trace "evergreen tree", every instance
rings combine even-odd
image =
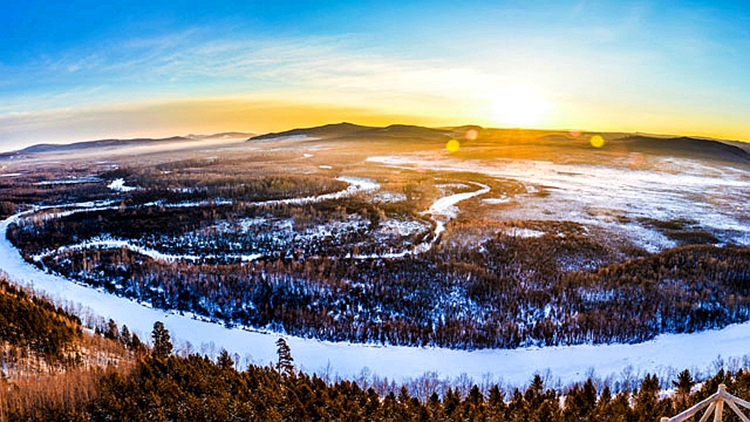
[[[635,395],[635,403],[633,407],[633,412],[637,417],[637,421],[642,422],[657,420],[660,417],[672,413],[667,401],[660,401],[657,394],[660,390],[660,384],[657,376],[648,374],[642,381],[639,391]]]
[[[234,368],[234,362],[227,351],[224,349],[222,349],[217,359],[217,365],[224,370],[228,370]]]
[[[142,350],[144,346],[140,339],[136,333],[133,333],[131,338],[130,345],[130,349],[136,352],[138,352]]]
[[[279,338],[276,343],[277,349],[278,361],[276,367],[278,372],[284,375],[290,376],[294,374],[293,357],[292,359],[290,348],[286,342],[283,338]]]
[[[104,336],[106,338],[114,340],[119,340],[120,336],[119,329],[117,324],[113,319],[109,319]]]
[[[444,398],[443,405],[445,415],[451,416],[456,409],[460,406],[460,398],[458,394],[450,387],[449,387],[446,393]]]
[[[504,411],[505,407],[506,407],[504,399],[504,394],[502,393],[497,385],[493,385],[489,391],[488,398],[488,402],[491,407],[499,409]]]
[[[593,412],[596,405],[597,394],[593,381],[589,377],[582,387],[577,384],[568,392],[565,401],[564,416],[566,421],[584,421],[593,420],[594,416]]]
[[[163,359],[169,357],[172,351],[173,346],[171,340],[168,330],[166,329],[161,321],[156,321],[154,324],[152,333],[153,345],[153,349],[152,354],[154,358],[159,358]]]
[[[676,395],[678,402],[685,402],[685,401],[689,395],[692,388],[696,383],[693,379],[688,369],[686,369],[679,373],[677,381],[672,381],[672,383],[677,390]]]
[[[130,348],[131,344],[131,335],[127,325],[123,325],[121,332],[121,340],[122,344],[129,348]]]

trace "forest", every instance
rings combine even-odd
[[[352,259],[353,252],[374,252],[419,244],[429,236],[429,231],[375,242],[362,243],[385,218],[419,218],[352,199],[268,210],[211,206],[182,209],[132,208],[82,213],[54,219],[37,218],[10,228],[7,234],[23,251],[28,260],[67,277],[163,308],[198,313],[225,324],[266,328],[299,336],[329,340],[472,349],[646,341],[661,333],[683,333],[721,327],[750,319],[750,247],[685,245],[654,254],[616,251],[586,235],[583,227],[572,222],[524,222],[525,226],[545,230],[545,235],[525,238],[504,232],[489,222],[465,221],[450,224],[445,242],[426,252],[395,259]],[[273,218],[302,220],[314,225],[316,220],[364,221],[353,231],[307,241],[294,230],[286,238],[277,231],[265,234],[262,228],[180,238],[181,233],[206,231],[207,222],[225,221],[232,212],[246,219],[269,221]],[[124,247],[110,249],[64,248],[53,254],[34,255],[72,241],[81,243],[104,233],[117,238],[135,239],[162,252],[200,255],[208,243],[214,257],[193,261],[177,259],[166,263]],[[472,249],[455,245],[457,236],[467,228],[483,227],[494,235]],[[260,253],[252,263],[220,257],[233,252]]]
[[[155,322],[149,346],[134,342],[134,338],[111,321],[95,334],[113,350],[112,344],[119,344],[120,362],[85,367],[79,362],[68,362],[64,370],[51,375],[42,373],[18,379],[0,377],[0,421],[243,421],[252,420],[275,421],[541,421],[550,422],[591,421],[650,422],[686,409],[714,392],[719,384],[725,384],[732,393],[743,398],[750,398],[750,372],[740,369],[733,373],[722,368],[712,377],[699,383],[688,370],[683,370],[672,383],[670,391],[665,395],[658,377],[648,374],[634,388],[618,389],[589,379],[582,383],[556,388],[546,385],[541,375],[531,375],[527,387],[506,390],[497,385],[433,386],[416,382],[402,385],[391,382],[335,380],[296,371],[293,353],[281,337],[277,342],[278,360],[266,366],[250,365],[242,369],[225,350],[213,359],[196,353],[175,353],[168,331],[160,321]],[[30,344],[19,341],[19,336],[7,335],[24,315],[14,314],[0,322],[0,339],[8,346],[30,350]],[[58,330],[70,323],[79,333],[82,328],[77,320],[63,321],[48,314],[49,323]]]
[[[8,214],[36,206],[98,200],[103,206],[78,212],[52,207],[34,212],[10,225],[6,235],[29,262],[45,270],[160,308],[196,313],[220,323],[266,329],[322,340],[471,349],[609,343],[638,343],[664,333],[695,332],[750,320],[747,285],[750,268],[749,248],[718,240],[721,235],[688,218],[663,219],[612,214],[614,220],[657,232],[676,246],[651,252],[595,226],[571,220],[507,219],[502,214],[515,208],[512,201],[546,199],[551,191],[543,186],[531,187],[512,179],[473,172],[357,166],[357,174],[376,191],[358,190],[346,176],[351,152],[313,153],[303,155],[284,148],[274,151],[199,157],[156,157],[120,165],[45,167],[0,182],[4,194],[0,212]],[[445,198],[473,193],[482,185],[491,191],[497,206],[477,196],[434,214],[433,207]]]
[[[515,196],[525,189],[512,181],[479,174],[370,170],[381,188],[377,193],[352,191],[350,195],[325,197],[348,187],[344,181],[321,175],[258,174],[255,165],[265,168],[262,157],[247,161],[233,159],[185,160],[108,170],[96,176],[102,180],[119,179],[140,188],[120,194],[120,201],[103,208],[57,214],[59,210],[35,213],[10,225],[6,234],[27,261],[44,269],[159,308],[195,313],[230,326],[247,326],[323,340],[465,349],[642,342],[661,334],[695,332],[750,320],[750,247],[716,245],[716,238],[701,231],[694,221],[645,219],[639,222],[679,241],[676,247],[651,254],[627,242],[614,242],[591,227],[572,221],[517,220],[499,221],[489,218],[479,200],[466,200],[461,216],[443,223],[445,230],[438,235],[436,218],[424,212],[438,198],[475,191],[477,182],[499,194]],[[296,200],[322,195],[321,200]]]

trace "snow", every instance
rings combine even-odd
[[[406,195],[402,193],[391,192],[385,191],[381,191],[373,196],[373,201],[378,202],[388,203],[392,203],[404,201],[407,199]]]
[[[0,177],[14,177],[23,175],[23,173],[7,173],[3,174],[0,174]]]
[[[726,360],[739,359],[747,353],[750,336],[750,323],[732,325],[720,330],[710,330],[699,333],[661,335],[651,341],[639,344],[584,345],[506,350],[461,351],[448,349],[337,343],[288,336],[277,333],[240,328],[227,328],[195,316],[160,310],[49,274],[26,262],[8,240],[6,234],[8,226],[29,212],[10,217],[0,223],[0,267],[14,283],[30,286],[60,302],[80,303],[94,313],[126,325],[143,338],[147,338],[155,320],[163,321],[177,344],[188,342],[194,345],[209,344],[252,358],[254,363],[264,365],[276,360],[275,342],[280,335],[286,338],[298,368],[310,372],[322,373],[330,366],[332,373],[347,378],[356,378],[365,367],[377,375],[398,381],[421,376],[427,372],[436,372],[439,376],[454,378],[464,374],[477,380],[490,376],[512,385],[525,385],[532,375],[549,371],[564,383],[581,381],[593,372],[602,377],[617,376],[625,371],[646,372],[662,372],[667,368],[705,368],[720,355]],[[444,229],[445,223],[456,215],[455,205],[459,202],[491,191],[488,186],[473,182],[479,190],[439,198],[425,213],[438,220],[438,227]],[[650,200],[666,198],[673,202],[661,206],[675,207],[684,200],[685,193],[668,191],[665,195],[657,196],[658,187],[646,187],[644,203],[635,193],[651,183],[662,183],[661,178],[642,175],[642,184],[635,183],[624,192],[640,211]],[[346,190],[314,197],[288,199],[264,203],[303,203],[336,198],[379,189],[379,185],[371,180],[349,177],[340,177],[351,185]],[[685,183],[693,186],[691,192],[718,185],[720,189],[747,189],[747,180],[730,177],[723,173],[719,180],[703,181],[702,176],[686,175]],[[544,170],[516,176],[530,185],[552,186],[549,178],[540,177]],[[572,193],[563,198],[581,202],[592,198],[575,198],[590,188],[590,181],[572,183]],[[92,208],[112,207],[111,203],[104,202],[45,208],[67,209],[59,214],[78,212],[75,207]],[[129,243],[112,239],[98,239],[102,246],[131,247]],[[748,230],[744,225],[722,213],[725,224]],[[622,187],[625,183],[611,175],[604,180]],[[537,235],[536,230],[520,231],[521,235]],[[607,193],[597,203],[612,199]],[[553,195],[561,195],[561,191],[554,191]],[[544,169],[549,164],[539,164]]]
[[[376,235],[387,237],[396,236],[404,237],[416,233],[428,230],[430,227],[423,222],[412,220],[387,219],[386,221],[380,223]]]
[[[465,184],[459,183],[447,183],[445,184],[439,184],[435,185],[436,188],[445,190],[446,189],[465,189],[469,188],[469,186]]]
[[[435,235],[438,236],[445,231],[445,224],[451,219],[457,216],[458,210],[455,206],[457,203],[476,196],[485,194],[489,192],[491,187],[475,182],[470,183],[481,188],[477,191],[456,194],[443,197],[434,202],[427,211],[423,212],[424,215],[430,215],[435,219],[436,223]]]
[[[129,192],[137,189],[138,188],[126,186],[125,183],[124,179],[120,178],[116,179],[114,179],[108,186],[108,188],[114,191],[121,192]]]
[[[52,252],[47,252],[33,256],[33,260],[39,262],[46,256],[59,254],[66,250],[75,251],[79,251],[91,249],[117,249],[126,248],[132,251],[149,257],[155,260],[170,262],[179,261],[188,261],[199,262],[205,260],[218,259],[222,258],[238,259],[244,262],[248,262],[256,260],[263,256],[260,254],[224,254],[220,255],[208,254],[193,255],[187,254],[171,254],[162,252],[149,248],[137,245],[126,240],[107,238],[95,238],[78,244],[63,246]]]
[[[332,166],[328,165],[319,165],[319,168],[322,169],[332,169]]]
[[[700,227],[717,235],[723,243],[750,245],[750,215],[742,210],[750,200],[750,172],[736,167],[704,164],[694,160],[671,158],[649,158],[636,169],[616,163],[586,164],[565,164],[534,160],[487,159],[465,160],[421,154],[369,157],[366,161],[380,163],[398,168],[416,168],[443,171],[471,172],[522,182],[527,192],[508,199],[513,205],[496,212],[497,217],[504,220],[535,220],[572,221],[602,227],[627,238],[635,244],[653,253],[674,246],[675,242],[666,237],[653,227],[645,227],[637,223],[640,218],[663,220],[685,218],[697,221]],[[484,203],[499,203],[488,197]]]
[[[513,227],[511,228],[507,228],[503,230],[503,233],[509,236],[523,238],[535,238],[543,236],[546,232],[531,229],[523,228]]]
[[[320,139],[321,138],[305,135],[292,135],[288,136],[280,136],[267,138],[260,140],[254,140],[254,142],[270,142],[293,141],[311,141]]]
[[[704,368],[720,354],[726,360],[739,358],[748,352],[747,346],[750,335],[750,323],[733,325],[723,329],[691,334],[662,335],[649,342],[633,345],[587,345],[507,350],[462,351],[449,349],[370,345],[326,342],[240,328],[228,328],[191,316],[154,309],[129,300],[71,282],[59,276],[46,273],[24,261],[19,252],[10,243],[5,235],[9,224],[19,219],[17,215],[0,222],[0,266],[15,283],[32,287],[58,301],[80,303],[97,314],[124,324],[143,338],[147,338],[155,321],[162,320],[177,344],[189,341],[192,345],[213,344],[217,350],[223,348],[230,352],[252,357],[254,363],[264,365],[276,360],[275,342],[280,335],[286,338],[297,366],[308,372],[322,373],[329,364],[333,373],[348,378],[356,378],[365,367],[382,377],[398,380],[418,377],[427,372],[435,372],[442,377],[459,377],[462,373],[479,381],[488,374],[509,384],[524,385],[533,374],[550,371],[564,383],[582,381],[593,370],[600,376],[618,375],[628,367],[640,373],[663,371],[667,368]]]
[[[482,199],[482,202],[486,204],[493,205],[508,203],[512,201],[512,199],[504,196],[503,197],[495,198],[486,198]]]
[[[35,185],[43,186],[48,185],[65,185],[70,184],[93,183],[100,182],[103,180],[95,176],[89,176],[87,177],[70,179],[54,180],[48,180],[35,183]],[[112,189],[111,183],[110,188]]]

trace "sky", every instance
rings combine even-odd
[[[750,5],[744,2],[702,1],[460,1],[240,1],[87,1],[30,0],[5,3],[0,19],[0,151],[42,142],[69,142],[78,140],[241,131],[260,133],[342,121],[378,125],[402,123],[436,126],[475,124],[492,127],[518,127],[640,132],[704,136],[750,141]]]

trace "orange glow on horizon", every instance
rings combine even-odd
[[[575,110],[576,114],[562,121],[566,104],[556,104],[554,112],[542,123],[531,125],[513,125],[498,121],[485,114],[483,118],[471,117],[487,111],[477,103],[474,108],[459,108],[453,113],[443,108],[393,108],[374,103],[368,107],[355,107],[334,103],[301,102],[290,100],[276,100],[256,96],[243,97],[179,99],[46,111],[2,118],[4,133],[3,149],[8,150],[42,142],[62,143],[105,138],[162,137],[193,133],[202,134],[236,131],[260,134],[346,121],[368,126],[386,126],[396,123],[433,127],[455,127],[467,124],[478,124],[486,127],[503,128],[517,127],[537,129],[558,130],[564,127],[575,127],[564,131],[575,137],[583,136],[582,126],[589,133],[623,132],[630,133],[638,132],[678,136],[700,136],[722,139],[750,141],[750,133],[742,122],[708,116],[692,119],[636,114],[626,124],[618,122],[617,117],[622,118],[625,110],[614,108],[609,110],[599,107]],[[461,137],[467,141],[474,141],[480,134],[474,129],[468,129]],[[529,100],[529,116],[536,113],[535,100]],[[423,114],[408,112],[419,109]],[[643,113],[651,113],[647,108]],[[525,116],[520,112],[519,119]],[[718,128],[711,132],[710,127]]]

